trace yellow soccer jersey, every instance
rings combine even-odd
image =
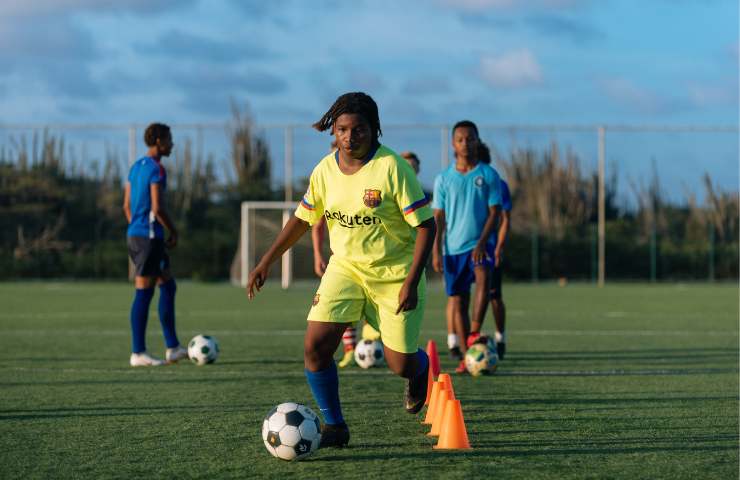
[[[323,216],[327,219],[331,250],[337,259],[348,262],[368,273],[390,280],[396,280],[406,275],[412,262],[416,235],[415,227],[433,216],[429,203],[412,169],[407,162],[385,146],[380,145],[370,160],[358,171],[350,176],[342,173],[338,164],[338,151],[333,152],[322,159],[312,172],[308,189],[296,212],[296,216],[312,225]]]

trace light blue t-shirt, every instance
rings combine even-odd
[[[166,173],[162,164],[150,157],[143,157],[135,162],[131,167],[128,178],[131,187],[130,198],[131,220],[127,230],[127,237],[164,238],[164,230],[161,224],[151,214],[151,205],[150,184],[155,183],[160,184],[160,194],[164,195],[166,188]]]
[[[489,213],[489,206],[502,205],[500,178],[498,174],[490,165],[479,162],[477,166],[465,174],[458,172],[453,163],[435,178],[432,208],[445,211],[446,225],[444,244],[444,255],[455,255],[468,252],[474,249],[480,237]]]

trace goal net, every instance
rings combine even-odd
[[[237,254],[231,268],[231,283],[245,287],[249,273],[256,265],[260,258],[268,249],[290,217],[294,214],[298,201],[287,202],[283,201],[247,201],[241,203],[241,215],[239,245]],[[275,265],[271,268],[268,280],[280,280],[282,288],[287,289],[295,278],[314,278],[313,271],[313,251],[311,241],[311,236],[308,232],[290,249],[282,256],[280,268]]]

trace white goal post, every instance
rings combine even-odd
[[[282,226],[285,225],[297,207],[297,201],[288,202],[282,201],[244,201],[241,206],[240,242],[239,246],[240,268],[240,286],[246,287],[249,273],[255,266],[255,215],[256,210],[282,210]],[[286,290],[291,284],[293,275],[292,270],[292,249],[288,249],[282,256],[281,269],[281,287]]]

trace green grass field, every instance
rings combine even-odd
[[[351,449],[320,451],[304,462],[287,463],[269,456],[260,439],[261,420],[272,405],[295,400],[316,409],[302,373],[302,330],[315,285],[303,284],[283,293],[274,282],[253,302],[246,301],[243,291],[225,285],[180,283],[178,294],[178,323],[181,342],[198,333],[211,333],[219,339],[222,353],[218,363],[203,368],[187,364],[149,369],[128,368],[129,345],[128,312],[133,289],[127,284],[85,283],[0,283],[0,478],[406,478],[611,478],[729,479],[738,477],[738,290],[736,285],[612,285],[602,289],[584,285],[555,286],[504,285],[509,314],[508,355],[493,377],[453,377],[456,394],[461,401],[473,451],[435,452],[425,426],[402,410],[402,381],[383,369],[340,371],[340,385],[345,413],[352,432]],[[431,286],[422,341],[433,337],[441,349],[443,369],[449,371],[454,363],[446,358],[442,288]],[[154,302],[148,332],[148,348],[160,356],[164,350]]]

